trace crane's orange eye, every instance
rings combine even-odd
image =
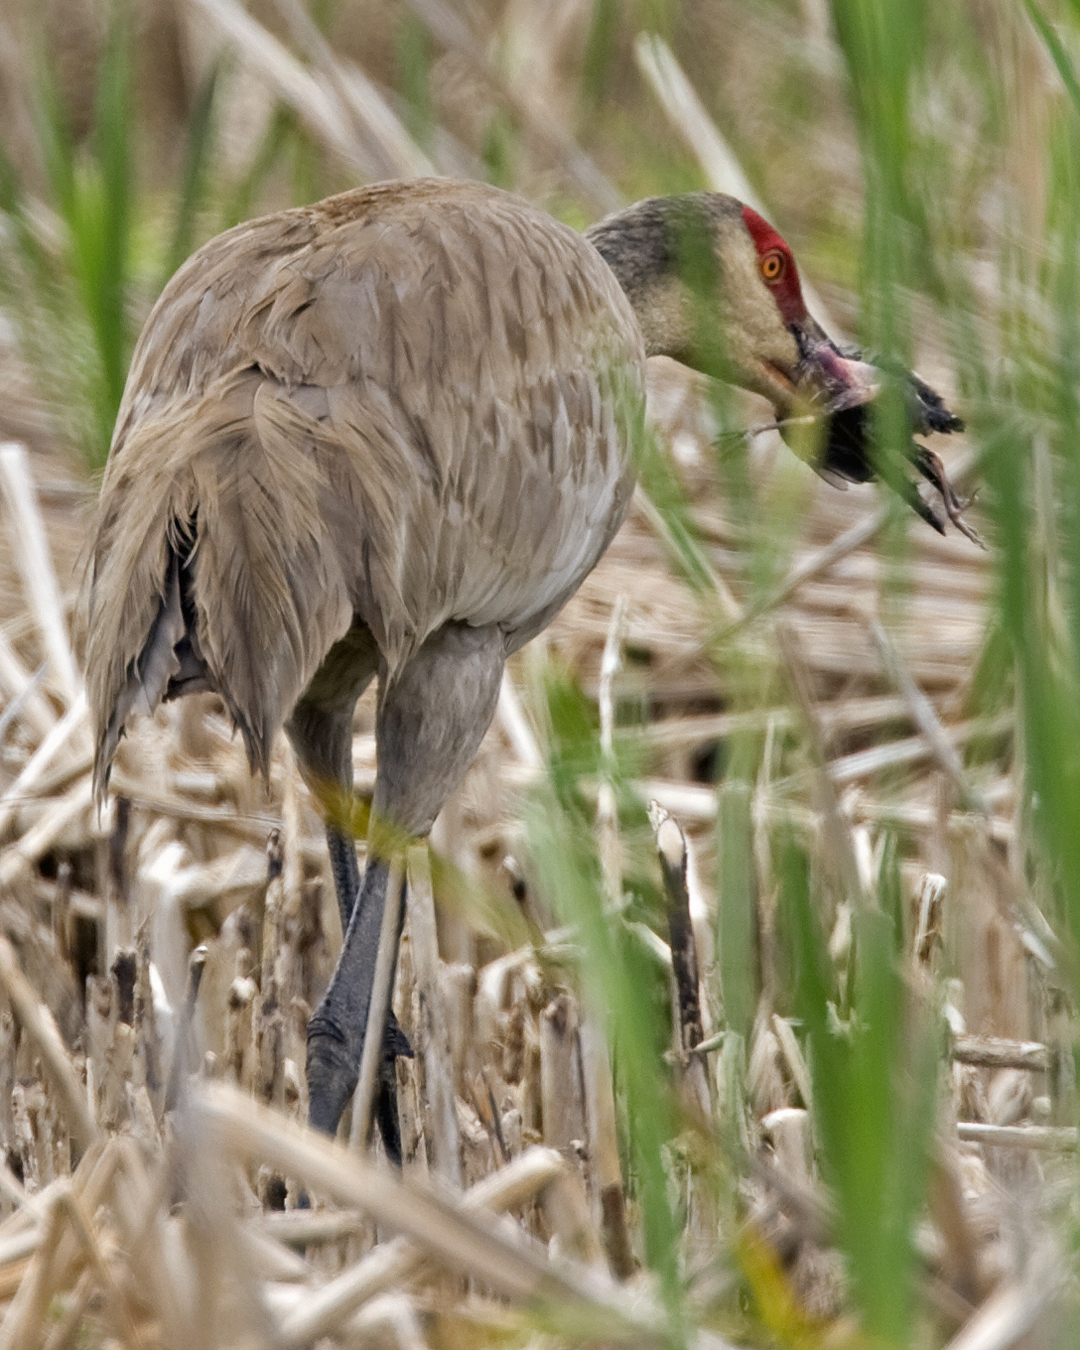
[[[761,273],[765,281],[769,283],[776,283],[783,275],[786,268],[786,257],[780,250],[774,249],[765,254],[760,263]]]

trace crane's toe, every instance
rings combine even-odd
[[[309,1124],[331,1136],[335,1134],[346,1105],[356,1086],[363,1049],[363,1033],[357,1036],[344,1029],[322,1005],[309,1022],[307,1037],[307,1073],[309,1100]],[[407,1037],[391,1010],[383,1035],[383,1055],[379,1073],[374,1117],[378,1122],[388,1157],[400,1165],[401,1159],[400,1133],[397,1122],[395,1061],[399,1057],[412,1058],[414,1052]]]
[[[344,1107],[357,1084],[361,1046],[353,1047],[342,1028],[333,1021],[316,1013],[309,1023],[307,1037],[307,1074],[309,1101],[309,1124],[330,1136],[335,1135]]]
[[[384,1036],[384,1055],[391,1064],[399,1057],[408,1058],[414,1058],[414,1052],[408,1038],[398,1022],[393,1010],[389,1010]]]

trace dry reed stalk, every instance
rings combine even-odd
[[[261,960],[260,987],[264,997],[269,997],[277,984],[276,969],[282,938],[281,912],[284,900],[283,853],[280,831],[273,830],[267,840],[266,863],[268,879],[263,905],[261,941]]]
[[[828,772],[828,761],[823,733],[813,700],[808,667],[799,642],[792,629],[785,623],[776,623],[776,634],[779,647],[786,665],[792,691],[802,716],[814,768],[815,793],[827,836],[826,855],[837,872],[840,891],[860,907],[865,907],[869,903],[855,855],[851,832],[844,818],[834,786]]]
[[[957,1138],[963,1142],[979,1143],[987,1146],[1058,1152],[1076,1152],[1080,1143],[1080,1132],[1074,1127],[1060,1127],[1029,1125],[1005,1125],[968,1121],[958,1121],[956,1125]]]
[[[952,1056],[955,1061],[991,1068],[1016,1068],[1046,1073],[1050,1067],[1050,1054],[1047,1046],[1037,1042],[1014,1041],[999,1037],[960,1035],[954,1038],[952,1044]]]
[[[16,1198],[17,1208],[0,1223],[0,1242],[18,1238],[20,1242],[25,1234],[38,1226],[44,1211],[44,1206],[51,1186],[58,1184],[64,1178],[59,1178],[31,1196],[12,1174],[8,1183],[15,1194],[21,1193],[21,1198]]]
[[[596,1201],[603,1244],[612,1271],[619,1280],[629,1279],[636,1268],[628,1224],[619,1151],[611,1067],[607,1038],[597,1016],[587,1012],[582,1020],[579,1037],[589,1149],[589,1175]]]
[[[41,1241],[41,1228],[35,1227],[5,1239],[0,1237],[0,1300],[8,1300],[13,1297],[23,1280],[29,1267],[30,1259],[36,1251]]]
[[[33,867],[54,845],[60,836],[71,829],[82,816],[89,817],[92,800],[91,779],[87,776],[77,781],[64,796],[50,804],[38,820],[14,843],[0,851],[0,888],[9,889],[29,876]],[[87,838],[90,832],[84,828],[81,832],[83,838]]]
[[[191,953],[188,963],[188,978],[183,1005],[174,1029],[174,1041],[168,1081],[163,1108],[167,1112],[176,1108],[185,1089],[188,1076],[191,1071],[191,1039],[199,993],[209,954],[209,949],[206,943],[200,943]]]
[[[979,1269],[979,1246],[978,1237],[965,1203],[956,1149],[938,1145],[932,1162],[928,1202],[931,1218],[945,1246],[944,1274],[950,1287],[973,1308],[987,1291]]]
[[[578,1171],[568,1169],[548,1186],[542,1195],[542,1205],[553,1236],[553,1247],[559,1258],[568,1258],[607,1273],[608,1268],[598,1229],[593,1219],[583,1178]]]
[[[468,1070],[474,1059],[474,1007],[476,974],[474,961],[470,959],[443,960],[439,969],[443,1007],[445,1013],[453,1083],[459,1099],[468,1092]],[[475,941],[468,924],[461,918],[452,917],[441,927],[440,940],[445,943],[448,935],[451,947],[464,948],[470,955]]]
[[[268,85],[280,101],[293,110],[315,137],[340,157],[346,167],[365,181],[380,177],[380,161],[367,153],[355,135],[337,97],[324,81],[305,69],[280,41],[232,0],[189,0],[191,7],[212,24],[239,59]]]
[[[704,1122],[711,1118],[712,1106],[710,1086],[704,1057],[692,1053],[704,1039],[700,999],[700,977],[687,882],[688,851],[685,837],[675,818],[654,803],[650,805],[650,819],[654,832],[666,898],[673,980],[672,1001],[681,1079],[686,1100]]]
[[[164,1341],[178,1350],[195,1343],[195,1324],[191,1308],[195,1296],[193,1264],[180,1232],[181,1219],[168,1213],[168,1198],[175,1180],[169,1167],[156,1160],[148,1167],[142,1152],[130,1136],[120,1136],[116,1141],[118,1159],[112,1191],[110,1213],[115,1222],[118,1239],[129,1261],[128,1282],[136,1291],[143,1307],[154,1311],[160,1322]]]
[[[1060,1257],[1056,1251],[1043,1250],[1029,1255],[1026,1270],[1020,1277],[1004,1281],[985,1301],[947,1345],[945,1350],[1014,1350],[1023,1345],[1040,1343],[1027,1338],[1036,1325],[1062,1298],[1065,1276]]]
[[[813,1157],[812,1125],[809,1111],[803,1108],[781,1107],[770,1112],[761,1119],[761,1127],[772,1145],[776,1164],[785,1175],[807,1187],[811,1186],[813,1181],[812,1161]]]
[[[135,909],[132,893],[133,889],[127,856],[131,827],[131,803],[128,797],[118,796],[109,822],[107,866],[104,881],[104,920],[99,937],[99,950],[102,955],[101,964],[111,968],[115,952],[130,947],[135,937]]]
[[[312,1268],[302,1256],[292,1251],[249,1222],[237,1228],[237,1239],[245,1248],[245,1262],[257,1277],[268,1282],[306,1284],[312,1279]]]
[[[267,882],[267,858],[265,846],[261,849],[245,844],[221,853],[209,863],[194,862],[188,849],[178,841],[165,836],[166,842],[143,860],[139,877],[140,884],[153,890],[154,894],[148,897],[156,908],[165,907],[174,914],[180,928],[185,925],[184,912],[218,906],[226,912],[245,900],[261,899]],[[174,977],[174,993],[182,991],[187,959],[187,949],[175,952],[173,959],[177,973]]]
[[[268,811],[238,817],[235,805],[209,806],[202,802],[179,796],[175,793],[164,790],[149,777],[140,779],[117,765],[111,774],[110,785],[117,796],[128,798],[134,804],[168,819],[216,827],[228,836],[237,834],[257,839],[263,846],[270,829],[280,825],[278,816]],[[326,846],[321,842],[312,844],[312,858],[317,857],[317,848]]]
[[[376,1299],[353,1315],[345,1328],[347,1336],[352,1340],[363,1342],[375,1339],[392,1339],[400,1350],[427,1350],[428,1343],[424,1337],[417,1311],[411,1299],[401,1294],[385,1294]]]
[[[249,1090],[251,1083],[254,1034],[253,1023],[253,1005],[258,988],[249,973],[253,957],[249,949],[242,948],[236,956],[236,974],[229,987],[225,1025],[224,1047],[222,1056],[224,1073],[239,1087]]]
[[[375,85],[359,68],[338,58],[317,26],[296,0],[275,0],[276,7],[285,19],[296,41],[316,68],[326,89],[336,99],[338,120],[350,126],[378,167],[372,177],[403,178],[433,175],[438,171]]]
[[[906,664],[878,619],[872,617],[869,627],[887,673],[909,705],[912,719],[928,742],[935,760],[944,771],[953,785],[963,807],[980,811],[984,815],[990,815],[990,809],[978,792],[971,786],[951,738],[943,727],[929,700],[916,684]]]
[[[280,922],[281,932],[274,967],[274,976],[283,1019],[281,1037],[282,1075],[286,1080],[292,1077],[293,1067],[303,1064],[306,1052],[306,1021],[315,1001],[312,962],[307,954],[317,934],[318,917],[313,917],[305,899],[301,809],[302,784],[291,749],[285,749],[286,768],[282,809],[282,854]],[[306,1093],[301,1093],[291,1107],[306,1115]],[[285,1081],[286,1096],[294,1089]]]
[[[141,1073],[136,1084],[136,1118],[141,1110],[144,1116],[143,1124],[149,1128],[148,1138],[157,1144],[168,1079],[169,1058],[173,1052],[176,1024],[181,1014],[182,1002],[178,997],[173,1006],[161,985],[159,971],[155,980],[147,939],[140,932],[135,969],[134,1010]],[[144,1092],[145,1097],[140,1104],[140,1097]]]
[[[6,831],[18,809],[21,799],[38,791],[61,751],[67,751],[68,745],[84,727],[87,708],[84,692],[80,691],[63,717],[53,726],[15,779],[0,797],[0,836]],[[85,774],[91,765],[90,750],[77,748],[75,762],[66,764],[63,771],[67,773],[75,772]]]
[[[502,12],[498,30],[499,66],[510,84],[519,89],[532,107],[542,109],[564,133],[571,131],[575,120],[574,91],[576,80],[567,80],[565,66],[582,60],[593,18],[590,0],[548,0],[538,5],[529,0],[510,0]]]
[[[990,735],[997,736],[1013,731],[1016,722],[1011,713],[991,718],[977,718],[940,729],[939,744],[932,743],[924,733],[835,758],[827,765],[830,778],[839,787],[879,773],[886,769],[912,765],[924,760],[933,760],[940,765],[942,754],[947,750],[955,766],[959,764],[957,748],[977,737]],[[966,777],[962,775],[965,784],[961,801],[963,810],[977,810],[988,816],[990,808],[982,793],[972,788]]]
[[[12,1304],[0,1328],[0,1345],[22,1346],[30,1334],[41,1326],[37,1311],[40,1300],[70,1283],[86,1263],[88,1252],[81,1215],[94,1213],[105,1198],[114,1180],[119,1154],[114,1141],[99,1141],[85,1154],[73,1176],[60,1178],[37,1198],[37,1212],[41,1217],[38,1247],[28,1264]]]
[[[485,1070],[473,1075],[469,1075],[468,1082],[470,1102],[488,1138],[492,1166],[508,1163],[521,1149],[513,1150],[508,1143],[506,1134],[503,1128],[503,1114],[497,1102],[489,1073]],[[511,1106],[510,1111],[516,1109]]]
[[[404,1183],[352,1151],[345,1151],[311,1131],[292,1125],[222,1084],[208,1084],[193,1095],[192,1108],[204,1134],[238,1159],[266,1161],[298,1177],[305,1186],[351,1207],[363,1209],[386,1228],[407,1235],[436,1263],[479,1280],[494,1292],[515,1302],[547,1304],[553,1312],[560,1307],[596,1317],[613,1334],[655,1335],[659,1332],[658,1311],[630,1303],[593,1271],[585,1272],[550,1263],[523,1239],[522,1235],[432,1193]]]
[[[236,1156],[223,1148],[192,1093],[174,1123],[175,1159],[186,1197],[185,1220],[187,1242],[192,1262],[196,1297],[192,1310],[196,1345],[213,1348],[234,1345],[239,1338],[253,1337],[255,1345],[274,1343],[274,1317],[265,1297],[265,1287],[244,1259],[245,1248],[238,1232],[242,1214],[256,1210],[258,1202],[248,1183],[247,1171],[253,1173],[263,1160],[251,1159],[247,1170]],[[226,1093],[250,1115],[257,1110],[271,1113],[246,1094],[217,1083],[216,1089]]]
[[[379,1245],[360,1261],[299,1302],[282,1321],[279,1330],[284,1345],[300,1345],[330,1334],[365,1302],[416,1277],[425,1265],[425,1255],[405,1238],[398,1237]],[[502,1169],[477,1183],[462,1195],[460,1203],[464,1212],[484,1210],[503,1212],[526,1204],[566,1172],[566,1163],[551,1151],[533,1147]],[[277,1225],[266,1225],[276,1231]]]
[[[100,1085],[100,1104],[98,1108],[98,1119],[105,1130],[115,1130],[129,1119],[128,1087],[137,1044],[135,1027],[119,1018],[113,1023],[113,1033],[107,1056],[105,1074]]]
[[[798,1179],[780,1168],[774,1167],[758,1155],[750,1159],[751,1172],[772,1194],[779,1209],[801,1228],[804,1239],[822,1247],[829,1247],[834,1241],[836,1217],[831,1196],[825,1191],[818,1179]]]
[[[628,1278],[634,1267],[627,1224],[617,1137],[611,1069],[606,1037],[596,1015],[586,1012],[579,1023],[577,1042],[585,1132],[588,1142],[589,1175],[605,1249],[612,1269],[619,1279]],[[612,770],[615,766],[615,714],[613,684],[622,664],[622,646],[627,626],[628,598],[620,592],[612,609],[602,656],[598,692],[601,753]],[[598,787],[596,825],[606,904],[617,910],[623,899],[622,861],[615,793],[610,779],[604,779]]]
[[[0,1350],[31,1350],[39,1341],[47,1305],[55,1287],[53,1271],[56,1265],[56,1254],[69,1217],[63,1202],[64,1187],[57,1187],[51,1194],[44,1216],[40,1240],[10,1305],[0,1324]]]
[[[527,720],[511,674],[508,668],[503,674],[496,711],[496,718],[521,764],[531,771],[539,772],[543,765],[543,757],[535,736]]]
[[[809,1068],[789,1021],[773,1012],[771,1019],[771,1026],[793,1082],[805,1107],[809,1109],[812,1105],[812,1081]]]
[[[353,1098],[350,1142],[352,1149],[367,1149],[370,1144],[375,1099],[383,1058],[384,1033],[391,1003],[398,942],[402,924],[402,912],[405,901],[405,865],[400,852],[396,852],[389,866],[377,957],[358,1079]]]
[[[280,836],[276,830],[271,836],[267,852],[268,876],[263,905],[261,977],[258,990],[252,999],[252,1031],[254,1042],[254,1093],[261,1100],[283,1108],[285,1088],[283,1056],[284,1017],[282,1010],[284,995],[279,976],[283,965],[285,889]]]
[[[551,998],[540,1016],[540,1080],[543,1138],[545,1145],[557,1151],[580,1170],[583,1166],[586,1149],[585,1113],[582,1095],[582,1075],[577,1031],[579,1015],[577,1001],[567,991],[560,991]]]
[[[573,184],[591,208],[602,214],[616,210],[623,204],[619,193],[594,162],[543,108],[534,106],[503,78],[491,58],[491,45],[486,36],[471,27],[472,14],[460,11],[445,0],[408,0],[410,8],[421,18],[438,44],[462,58],[482,81],[493,105],[507,109],[521,128],[523,138],[551,165],[555,167]]]
[[[676,1082],[689,1121],[708,1139],[714,1134],[714,1111],[713,1086],[705,1056],[693,1053],[704,1039],[701,1005],[700,971],[690,905],[687,841],[676,820],[655,803],[649,803],[649,818],[653,829],[666,901],[671,963],[671,1001]],[[714,1244],[719,1218],[714,1187],[710,1179],[701,1175],[692,1163],[688,1163],[685,1180],[687,1215],[684,1241],[688,1250],[707,1259]],[[729,1098],[728,1109],[739,1109]]]
[[[457,1190],[462,1186],[461,1151],[455,1102],[455,1084],[446,1010],[444,1004],[430,863],[427,846],[420,844],[409,849],[407,856],[408,881],[407,906],[416,996],[419,1004],[416,1051],[423,1056],[426,1092],[422,1108],[429,1166]]]
[[[789,730],[796,726],[797,716],[789,706],[778,705],[768,708],[680,717],[672,716],[622,734],[629,738],[639,739],[652,748],[679,747],[705,741],[717,740],[746,731],[764,731],[771,726],[777,730]],[[824,731],[830,740],[842,732],[874,730],[893,723],[908,722],[910,715],[909,704],[899,696],[878,696],[847,697],[834,704],[823,704],[819,710]]]
[[[282,1211],[270,1211],[254,1222],[262,1225],[266,1233],[282,1244],[300,1247],[317,1246],[326,1243],[336,1243],[357,1233],[366,1222],[365,1217],[358,1213],[325,1210],[295,1209]]]
[[[29,463],[27,447],[15,442],[0,443],[0,483],[8,506],[9,526],[18,543],[15,556],[48,657],[51,675],[69,708],[77,702],[83,683],[72,654],[63,606]]]
[[[106,1317],[111,1322],[114,1333],[122,1343],[137,1345],[140,1339],[135,1330],[135,1318],[117,1282],[95,1227],[72,1190],[60,1191],[65,1209],[70,1220],[71,1230],[87,1259],[88,1269],[93,1275],[96,1286],[102,1297]],[[70,1283],[70,1272],[64,1272],[64,1283]]]
[[[597,698],[600,721],[600,748],[607,772],[611,775],[615,771],[614,748],[615,711],[613,693],[613,683],[622,665],[622,645],[626,629],[628,598],[621,592],[616,598],[611,614],[601,659]],[[596,833],[606,902],[617,908],[622,902],[622,866],[615,792],[609,776],[599,783],[597,795]]]
[[[31,985],[23,974],[12,946],[6,938],[0,936],[0,983],[23,1030],[35,1047],[45,1071],[55,1090],[68,1127],[80,1153],[85,1153],[97,1137],[97,1127],[88,1109],[84,1092],[78,1081],[50,1010],[39,1001]]]
[[[7,705],[4,716],[17,717],[25,722],[36,739],[43,740],[55,725],[56,717],[38,689],[44,672],[32,673],[24,666],[4,632],[0,628],[0,690],[4,693]]]
[[[55,1324],[43,1344],[42,1350],[73,1350],[83,1332],[83,1320],[87,1312],[98,1295],[93,1271],[87,1267],[79,1276],[69,1298],[69,1305]]]

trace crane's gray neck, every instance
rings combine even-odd
[[[740,212],[740,204],[721,194],[700,192],[675,196],[647,198],[595,224],[585,234],[616,276],[639,321],[648,355],[666,355],[687,361],[695,324],[690,294],[715,291],[718,260],[715,245],[722,219]]]
[[[671,207],[673,199],[649,198],[602,220],[586,231],[586,236],[608,264],[635,309],[674,272],[676,260]]]

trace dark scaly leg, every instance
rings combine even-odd
[[[429,638],[388,688],[381,688],[376,737],[378,768],[373,808],[375,829],[384,821],[405,838],[426,835],[443,803],[470,766],[494,712],[504,661],[504,638],[497,628],[479,629],[451,624]],[[335,973],[324,997],[309,1024],[307,1066],[310,1123],[332,1135],[356,1083],[368,1020],[389,869],[374,833],[369,841],[369,860]],[[392,1111],[386,1097],[393,1089],[391,1054],[389,1075],[384,1063],[376,1119],[396,1118],[396,1093]],[[396,1024],[388,1024],[387,1053],[392,1052]],[[384,1009],[374,1013],[381,1021]]]
[[[378,650],[368,629],[358,624],[333,647],[290,715],[286,728],[303,774],[321,804],[327,818],[327,844],[343,934],[348,932],[361,892],[361,876],[352,829],[352,721],[356,703],[378,668]],[[412,1055],[408,1042],[392,1014],[386,1030],[386,1056],[382,1069],[376,1114],[389,1156],[400,1162],[400,1132],[398,1128],[393,1064],[397,1055]],[[382,907],[381,896],[376,908],[376,942]]]
[[[356,1082],[370,1000],[389,875],[389,864],[381,859],[369,858],[362,880],[360,894],[347,929],[341,956],[323,1000],[309,1022],[307,1069],[309,1097],[309,1123],[333,1136]],[[382,1101],[376,1103],[376,1115],[381,1125],[385,1112]],[[395,1144],[400,1159],[400,1140],[386,1140],[388,1155]],[[388,1076],[385,1061],[379,1076],[380,1090]],[[392,1074],[394,1054],[387,1055]],[[393,1122],[396,1126],[396,1099]]]
[[[413,1051],[393,1012],[390,1008],[386,1015],[383,1058],[380,1068],[374,1113],[388,1158],[398,1166],[403,1164],[397,1103],[395,1061],[398,1056],[412,1057]],[[367,892],[363,892],[355,839],[327,825],[327,843],[342,919],[343,935],[347,932],[355,911],[357,896],[361,901],[361,908],[365,907]],[[378,910],[380,925],[382,904],[380,899]],[[378,943],[379,931],[377,927],[374,941]],[[382,893],[385,894],[385,878],[382,883]]]
[[[347,929],[361,885],[361,875],[356,848],[356,841],[351,835],[343,832],[332,824],[327,824],[326,835],[332,875],[338,902],[343,934]]]

